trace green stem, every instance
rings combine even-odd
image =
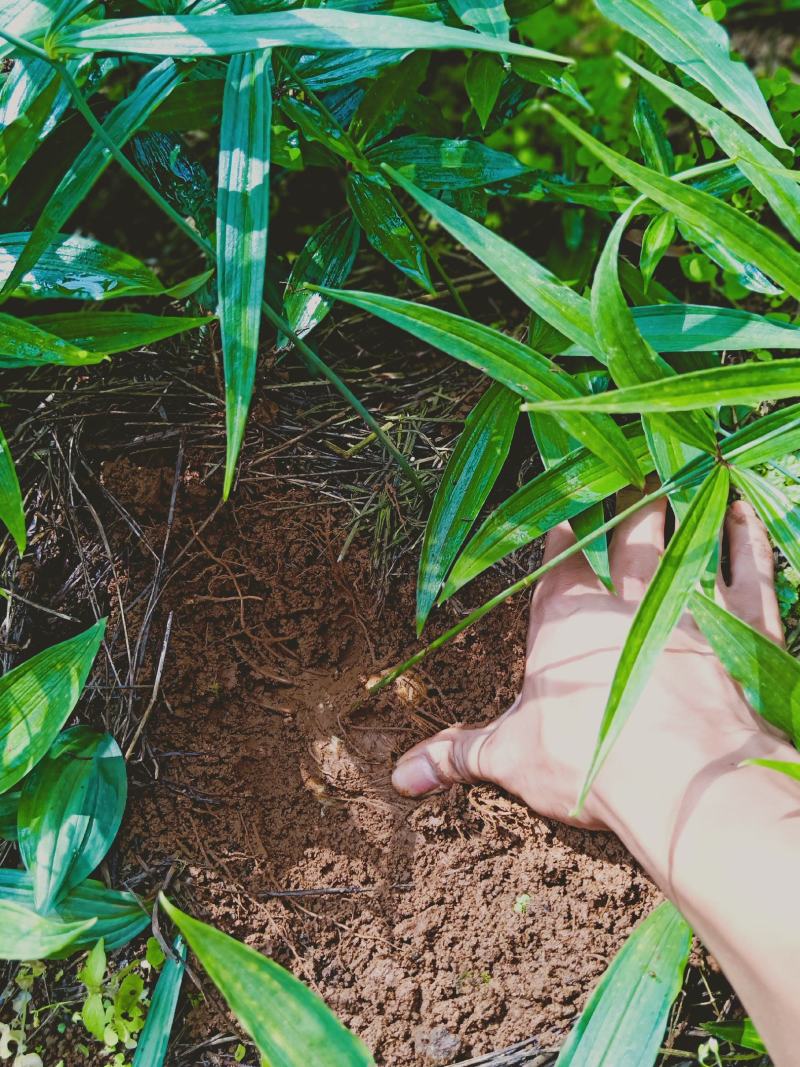
[[[652,493],[645,496],[582,538],[558,555],[508,587],[474,610],[466,617],[402,663],[394,667],[371,688],[370,692],[375,693],[389,685],[409,669],[446,644],[499,605],[518,593],[527,589],[545,574],[552,570],[562,562],[583,549],[594,541],[614,528],[624,519],[635,513],[646,505],[680,488],[684,479],[679,475]],[[695,470],[686,476],[695,481],[697,475]]]
[[[216,250],[181,216],[128,159],[93,114],[76,83],[63,64],[55,60],[42,50],[5,31],[0,31],[0,36],[50,63],[62,79],[76,107],[100,141],[106,146],[114,158],[137,185],[171,220],[184,233],[207,255],[212,262],[216,262]],[[374,417],[337,374],[300,338],[286,321],[266,303],[262,301],[262,311],[271,323],[291,340],[308,364],[325,378],[359,415],[406,474],[423,499],[427,499],[427,492],[418,475],[408,460],[391,440]]]

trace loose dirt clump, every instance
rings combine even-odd
[[[416,740],[452,722],[485,720],[503,711],[515,697],[523,665],[526,604],[516,599],[494,612],[387,694],[367,697],[366,680],[413,649],[413,573],[397,573],[382,597],[372,588],[367,547],[355,540],[341,562],[347,516],[309,492],[276,479],[202,525],[218,499],[187,461],[176,498],[171,537],[180,559],[166,580],[153,627],[163,634],[169,612],[173,623],[161,688],[148,723],[141,763],[131,765],[132,789],[118,857],[121,871],[147,871],[188,909],[283,963],[318,992],[390,1067],[461,1060],[534,1036],[543,1050],[559,1045],[591,987],[634,924],[653,906],[658,894],[610,835],[582,833],[539,818],[492,786],[461,789],[415,804],[395,796],[388,781],[394,759]],[[158,545],[167,521],[174,469],[124,458],[105,462],[102,483]],[[191,1023],[197,1043],[214,1032],[220,1020],[206,1007],[194,1011]],[[500,587],[492,578],[477,582],[459,606],[477,603]],[[448,607],[434,627],[455,616]]]

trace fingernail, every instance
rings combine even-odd
[[[400,761],[396,766],[392,775],[392,784],[399,793],[408,796],[418,796],[443,787],[432,765],[424,755],[416,755]]]

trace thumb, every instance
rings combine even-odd
[[[487,742],[493,734],[497,723],[479,728],[451,727],[413,747],[400,758],[392,775],[392,784],[399,794],[413,797],[444,790],[454,783],[470,783],[489,779]]]

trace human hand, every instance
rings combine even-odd
[[[415,746],[400,759],[392,776],[396,790],[411,797],[446,788],[455,782],[491,781],[519,797],[540,814],[568,822],[590,762],[617,661],[638,605],[664,551],[665,500],[661,498],[638,511],[615,528],[610,547],[610,565],[617,596],[607,592],[579,553],[542,577],[532,597],[525,676],[521,693],[510,709],[497,720],[481,728],[452,727]],[[647,687],[600,772],[577,823],[588,828],[614,829],[626,839],[630,808],[664,800],[663,789],[655,798],[646,778],[653,762],[669,768],[671,795],[706,766],[725,768],[751,756],[773,757],[777,739],[751,710],[687,613],[675,629],[654,670]],[[782,627],[774,588],[772,551],[763,526],[748,504],[738,501],[729,510],[726,523],[731,569],[730,585],[718,578],[718,596],[726,608],[777,642],[782,642]],[[559,555],[576,539],[566,522],[548,534],[544,559]]]

